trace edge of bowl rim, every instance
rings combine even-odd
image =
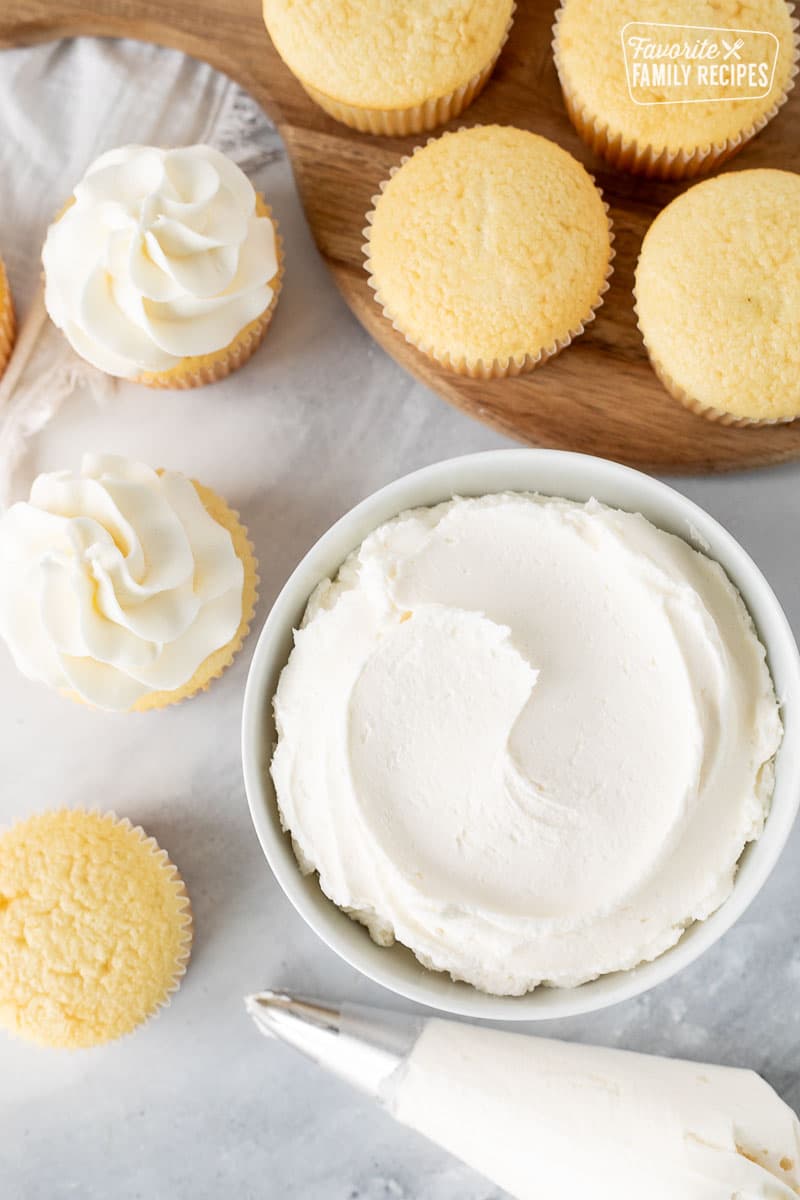
[[[365,941],[363,954],[348,951],[319,915],[318,905],[308,901],[302,886],[305,879],[294,862],[288,871],[278,857],[276,836],[264,808],[270,801],[255,750],[263,704],[259,665],[288,594],[292,594],[296,577],[324,547],[371,510],[449,467],[467,470],[514,456],[520,464],[559,460],[578,469],[581,464],[609,471],[684,506],[687,523],[711,527],[716,541],[741,560],[770,605],[792,655],[793,680],[800,698],[800,651],[785,612],[766,577],[742,545],[710,513],[675,488],[646,473],[608,459],[572,451],[525,447],[474,452],[438,460],[394,479],[358,501],[317,538],[296,563],[277,594],[262,625],[248,671],[242,706],[241,735],[242,763],[249,813],[263,853],[278,884],[297,913],[329,949],[355,970],[392,993],[442,1013],[472,1018],[512,1022],[549,1020],[591,1013],[647,992],[691,964],[730,930],[764,886],[784,849],[800,807],[800,748],[796,756],[794,798],[776,817],[772,804],[761,837],[746,847],[757,854],[763,844],[767,849],[749,871],[748,887],[740,887],[738,870],[730,896],[708,918],[690,927],[697,932],[690,938],[685,935],[658,957],[626,971],[604,975],[574,988],[538,988],[522,996],[495,996],[466,986],[452,1005],[432,997],[425,983],[387,981],[387,973],[372,965],[373,954],[387,953],[386,948]],[[322,899],[338,917],[342,913],[315,883]],[[419,505],[398,504],[395,515]],[[436,979],[449,979],[440,972],[430,972]],[[770,654],[761,630],[758,636]],[[525,1003],[536,995],[536,1006]],[[390,517],[378,519],[374,528]]]

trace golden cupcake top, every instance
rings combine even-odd
[[[487,66],[502,44],[513,13],[513,0],[406,0],[401,5],[393,0],[305,0],[301,5],[288,0],[264,0],[263,17],[276,49],[293,73],[304,83],[340,101],[359,106],[382,108],[405,108],[448,93],[467,83]]]
[[[466,363],[516,360],[552,347],[588,320],[604,289],[611,256],[609,221],[601,195],[583,166],[559,146],[536,134],[506,126],[480,126],[444,135],[416,152],[394,174],[376,201],[367,235],[368,270],[380,304],[409,340],[438,359]]]
[[[184,972],[191,945],[191,911],[183,883],[164,851],[129,822],[95,812],[64,810],[38,815],[18,823],[0,837],[0,1025],[26,1039],[48,1046],[77,1048],[107,1042],[129,1032],[165,1003]]]
[[[726,173],[696,185],[670,203],[656,218],[644,239],[635,282],[638,319],[650,356],[673,384],[701,406],[751,420],[783,420],[800,413],[800,175],[772,168]]]
[[[561,82],[568,100],[617,137],[677,153],[722,144],[754,131],[786,96],[795,73],[796,47],[795,23],[786,0],[563,0],[555,28],[554,51]]]

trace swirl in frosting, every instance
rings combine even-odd
[[[82,357],[109,374],[128,378],[172,369],[185,357],[209,354],[224,348],[269,306],[278,269],[276,238],[271,219],[257,213],[257,195],[244,173],[220,152],[204,144],[170,150],[140,146],[125,146],[100,155],[74,190],[73,202],[49,229],[43,250],[46,307],[52,319]]]
[[[109,710],[128,710],[147,693],[179,689],[189,681],[207,657],[233,639],[241,620],[244,571],[229,532],[207,512],[192,481],[176,472],[158,473],[148,467],[116,456],[85,455],[78,477],[65,470],[38,476],[28,502],[15,503],[0,519],[0,631],[21,671],[30,678],[76,693],[88,703]]]
[[[312,596],[273,704],[279,740],[271,766],[279,807],[304,872],[317,870],[322,891],[385,944],[401,941],[425,964],[495,994],[522,994],[544,981],[566,987],[655,958],[678,940],[686,926],[711,914],[729,895],[743,846],[760,834],[769,805],[782,724],[764,651],[741,599],[719,565],[636,514],[525,493],[457,500],[404,514],[377,529]]]

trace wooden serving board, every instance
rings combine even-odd
[[[580,450],[658,472],[705,472],[757,466],[800,458],[800,421],[784,426],[738,430],[715,425],[685,411],[664,392],[647,362],[632,309],[633,272],[643,234],[654,216],[684,185],[646,181],[608,169],[585,148],[569,123],[562,102],[551,54],[552,3],[520,0],[511,35],[486,90],[454,125],[495,122],[512,123],[551,137],[583,161],[597,179],[611,207],[615,230],[615,272],[599,316],[564,354],[525,377],[487,382],[464,379],[432,364],[404,341],[382,316],[367,285],[361,249],[364,217],[377,186],[397,161],[425,136],[393,140],[360,134],[335,122],[313,104],[276,54],[263,25],[259,0],[62,0],[0,0],[0,47],[80,34],[129,37],[175,47],[214,66],[242,84],[277,124],[290,155],[305,211],[318,246],[349,306],[368,331],[395,359],[446,400],[506,434],[535,445]],[[735,160],[734,167],[774,166],[800,171],[800,86],[778,116]]]

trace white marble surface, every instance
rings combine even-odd
[[[0,1035],[0,1196],[5,1200],[163,1200],[278,1197],[295,1200],[500,1200],[491,1186],[280,1045],[260,1041],[242,1008],[242,993],[267,984],[387,1006],[393,999],[339,961],[296,916],[268,871],[251,827],[242,784],[238,740],[242,693],[254,637],[233,667],[207,694],[171,711],[139,716],[103,715],[74,706],[21,678],[0,646],[2,823],[49,806],[90,804],[124,813],[153,833],[178,863],[194,900],[196,940],[192,966],[171,1008],[131,1037],[108,1047],[71,1054],[38,1050]],[[256,543],[263,578],[257,628],[290,568],[333,519],[380,484],[437,458],[511,444],[446,406],[376,349],[346,309],[315,253],[278,139],[264,126],[257,130],[252,166],[279,219],[288,250],[285,288],[266,344],[246,370],[229,382],[196,393],[167,395],[126,387],[100,411],[87,395],[73,396],[34,444],[19,481],[21,491],[36,470],[74,464],[84,448],[117,451],[187,471],[215,488],[240,508]],[[757,1068],[789,1102],[800,1109],[800,933],[799,826],[766,888],[737,926],[695,965],[653,992],[600,1014],[536,1026],[540,1033]],[[34,149],[28,172],[50,174],[51,187],[26,192],[7,176],[0,177],[1,247],[19,294],[29,297],[37,272],[36,250],[48,216],[73,181],[76,166],[58,126],[9,127],[5,100],[23,79],[38,80],[56,105],[59,79],[81,84],[85,67],[80,46],[0,53],[0,145]],[[796,545],[800,466],[722,478],[678,480],[677,485],[730,529],[761,565],[800,633],[800,569]],[[184,68],[176,56],[108,42],[90,69],[117,77],[142,63],[177,89],[196,88],[198,108],[217,102],[219,86],[204,69]],[[97,118],[88,82],[61,125]],[[137,97],[121,87],[116,98],[135,114]]]

